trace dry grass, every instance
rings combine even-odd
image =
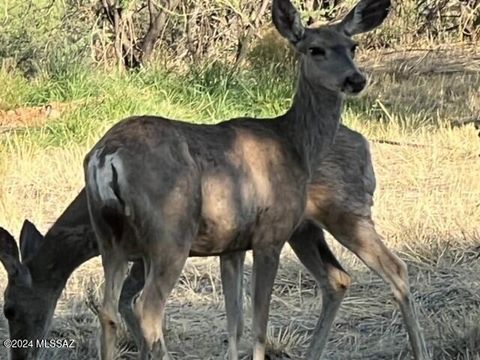
[[[423,56],[363,54],[364,65],[375,70],[375,80],[362,102],[356,101],[352,106],[368,106],[364,116],[351,111],[346,112],[344,121],[373,140],[386,139],[396,141],[404,145],[371,143],[378,183],[374,211],[376,223],[388,246],[396,250],[408,262],[413,293],[419,309],[419,317],[435,359],[480,359],[480,262],[476,248],[480,245],[480,158],[480,141],[473,126],[453,129],[443,124],[458,117],[478,115],[480,73],[470,68],[477,59],[475,53],[461,70],[441,73],[424,69],[437,69],[444,54]],[[6,156],[0,157],[0,224],[17,234],[24,217],[34,219],[43,232],[72,199],[82,184],[81,160],[89,145],[39,151],[35,144],[11,141]],[[325,353],[324,359],[407,359],[411,356],[401,315],[394,304],[388,286],[331,239],[333,249],[355,280],[340,310]],[[190,259],[167,308],[168,342],[177,359],[222,359],[226,349],[226,325],[217,259]],[[315,283],[297,262],[287,245],[276,281],[270,317],[269,336],[271,347],[293,358],[299,358],[307,345],[321,307]],[[77,350],[57,350],[46,355],[44,359],[94,359],[98,323],[86,303],[98,301],[101,278],[100,262],[96,259],[80,267],[71,278],[57,308],[52,337],[75,338]],[[246,289],[246,331],[242,349],[248,349],[251,314],[248,285]],[[124,334],[121,359],[133,358],[132,345]],[[244,279],[249,283],[250,268],[249,264]],[[5,285],[5,275],[0,271],[1,283]],[[375,121],[386,116],[390,121]]]

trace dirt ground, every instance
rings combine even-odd
[[[435,359],[480,359],[480,263],[477,249],[448,251],[423,263],[412,259],[408,262],[414,299],[418,305],[419,319],[426,335],[426,339]],[[336,251],[353,276],[353,285],[341,307],[327,345],[323,359],[411,359],[411,354],[401,315],[393,302],[390,290],[382,281],[337,246]],[[217,261],[213,259],[191,259],[167,307],[167,340],[174,359],[223,359],[227,348],[226,322]],[[277,354],[273,359],[301,359],[321,309],[321,303],[316,284],[312,278],[298,263],[288,246],[282,260],[282,265],[276,280],[269,323],[269,347],[271,352]],[[43,354],[42,359],[94,359],[96,355],[96,337],[98,333],[98,323],[91,309],[91,301],[98,304],[101,269],[96,258],[75,273],[59,303],[50,338],[74,339],[76,349],[54,349]],[[240,349],[246,354],[250,346],[250,324],[251,316],[249,283],[251,266],[247,265],[245,275],[246,330]],[[126,333],[122,332],[119,359],[134,359],[136,354],[133,344]],[[2,316],[1,330],[3,338],[6,334],[5,323]],[[7,358],[2,348],[1,359]]]
[[[0,110],[0,132],[15,129],[31,127],[38,127],[46,125],[48,121],[52,121],[60,117],[68,108],[72,108],[72,104],[68,104],[57,102],[52,102],[43,106],[25,106],[7,110]]]

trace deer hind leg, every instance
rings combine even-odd
[[[140,351],[142,359],[151,356],[155,359],[170,360],[163,333],[163,321],[166,301],[179,277],[189,254],[189,249],[193,239],[193,235],[184,231],[180,231],[178,235],[174,236],[167,234],[160,240],[157,235],[145,243],[152,244],[146,253],[149,254],[144,258],[145,270],[145,284],[143,289],[133,302],[133,311],[138,321],[139,328],[143,337],[142,346]],[[157,234],[162,232],[155,231],[151,233]]]
[[[322,352],[327,341],[330,330],[342,301],[351,283],[351,279],[347,272],[343,269],[329,248],[325,240],[323,230],[318,226],[310,222],[306,222],[299,227],[288,242],[301,262],[313,276],[321,288],[322,294],[322,308],[320,316],[313,334],[306,359],[320,359]]]
[[[415,359],[420,360],[430,359],[423,335],[415,313],[415,308],[410,291],[407,267],[405,263],[385,246],[380,235],[376,231],[373,222],[370,218],[361,217],[353,215],[348,215],[337,226],[332,226],[332,235],[345,246],[354,253],[371,269],[375,272],[386,282],[391,286],[394,297],[399,306],[402,313]]]
[[[127,277],[124,281],[120,297],[119,310],[129,331],[132,335],[138,350],[145,346],[142,333],[138,323],[138,320],[133,312],[132,304],[135,297],[142,289],[145,283],[144,272],[145,274],[143,261],[135,261]]]
[[[128,262],[121,251],[116,251],[112,248],[106,249],[104,248],[102,252],[102,264],[104,269],[105,281],[103,304],[99,312],[99,319],[102,331],[100,340],[101,344],[101,360],[107,360],[114,359],[119,318],[117,310],[122,284],[125,278],[128,266]]]
[[[244,322],[243,313],[243,268],[245,257],[245,252],[234,252],[236,253],[225,254],[220,256],[220,263],[222,286],[224,294],[227,321],[228,343],[228,360],[238,360],[238,342],[243,332],[243,326]]]

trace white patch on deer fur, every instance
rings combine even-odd
[[[116,201],[120,201],[112,188],[111,184],[114,179],[112,166],[114,167],[117,174],[116,180],[121,194],[124,182],[124,169],[122,161],[117,153],[109,154],[105,156],[103,166],[100,166],[100,161],[99,150],[96,150],[94,154],[91,157],[88,166],[88,172],[89,184],[96,184],[96,189],[92,189],[103,202],[107,202],[111,200]],[[129,206],[125,205],[124,211],[126,216],[130,215],[131,211]]]

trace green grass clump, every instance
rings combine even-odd
[[[7,110],[23,106],[45,105],[53,102],[70,103],[74,105],[73,110],[65,113],[60,120],[48,123],[45,127],[30,131],[19,136],[35,138],[35,142],[44,146],[64,146],[70,143],[82,144],[98,129],[102,129],[125,117],[133,115],[149,114],[184,120],[195,123],[214,123],[231,118],[245,116],[268,117],[283,111],[289,104],[292,92],[293,77],[289,73],[283,78],[272,77],[268,70],[252,72],[248,71],[238,72],[214,64],[201,70],[193,69],[182,74],[170,73],[160,70],[143,70],[136,72],[115,72],[107,73],[101,70],[84,67],[74,67],[68,72],[28,80],[16,73],[0,72],[0,81],[6,84],[7,90],[2,97],[0,103],[3,109]]]

